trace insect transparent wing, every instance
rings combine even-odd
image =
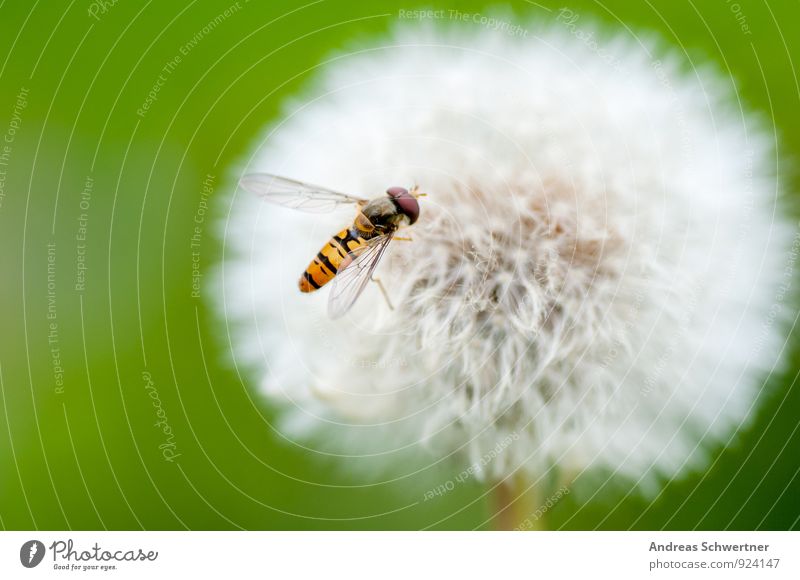
[[[328,311],[330,318],[335,319],[344,315],[353,305],[371,279],[373,273],[393,237],[393,233],[370,239],[366,246],[349,254],[351,260],[344,268],[340,269],[333,281],[328,306]]]
[[[266,201],[294,209],[315,213],[326,213],[350,204],[365,204],[367,200],[335,191],[319,186],[308,184],[298,181],[265,173],[255,173],[246,175],[240,180],[240,184],[245,190],[260,196]]]

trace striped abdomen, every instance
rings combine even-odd
[[[341,264],[350,252],[366,244],[365,239],[358,234],[356,228],[352,227],[343,230],[331,238],[329,242],[322,248],[304,272],[299,282],[300,292],[312,292],[320,288],[334,278]]]

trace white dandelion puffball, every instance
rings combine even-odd
[[[236,362],[252,370],[264,394],[283,408],[280,428],[286,438],[322,452],[396,459],[401,450],[426,449],[432,463],[442,458],[480,466],[480,477],[499,481],[520,470],[537,478],[553,465],[574,472],[601,469],[634,484],[659,481],[705,465],[709,451],[727,443],[754,413],[757,397],[783,343],[779,320],[769,316],[784,270],[792,230],[776,211],[777,185],[772,137],[753,116],[738,111],[730,82],[708,70],[682,70],[679,61],[641,39],[596,36],[593,42],[558,22],[524,36],[510,36],[476,27],[441,29],[405,26],[388,40],[336,56],[319,67],[317,82],[259,137],[254,150],[230,177],[232,183],[249,172],[269,172],[365,197],[381,196],[389,186],[421,186],[421,218],[403,233],[413,241],[393,241],[377,271],[395,308],[391,310],[378,287],[371,283],[345,318],[331,321],[325,313],[330,285],[310,294],[299,293],[297,283],[306,266],[332,235],[353,222],[355,208],[316,216],[269,204],[238,188],[223,223],[225,250],[220,293]]]

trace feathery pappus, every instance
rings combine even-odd
[[[707,67],[686,72],[681,58],[651,39],[594,31],[592,47],[558,21],[529,25],[530,37],[514,38],[467,25],[428,27],[408,23],[370,46],[338,55],[260,136],[233,176],[257,172],[294,176],[344,192],[383,191],[389,183],[425,184],[424,215],[412,228],[414,243],[394,243],[373,272],[386,283],[395,309],[390,309],[378,290],[362,292],[350,315],[331,321],[321,292],[298,293],[296,277],[317,249],[345,224],[334,211],[314,218],[282,210],[238,190],[232,194],[230,214],[222,221],[226,258],[220,269],[220,310],[229,328],[233,359],[251,371],[264,394],[282,408],[280,432],[308,448],[347,455],[346,466],[380,478],[383,469],[408,470],[446,458],[482,466],[477,476],[498,482],[517,472],[537,479],[554,467],[573,473],[614,474],[616,480],[653,494],[661,482],[708,464],[710,452],[729,442],[754,413],[765,375],[780,367],[784,328],[771,313],[794,232],[776,204],[774,136],[757,115],[739,109],[731,80]],[[321,258],[310,265],[307,286],[321,285],[332,272]],[[335,244],[322,255],[340,261],[332,284],[350,268]],[[339,246],[362,242],[339,236]]]

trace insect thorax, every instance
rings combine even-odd
[[[389,198],[378,198],[371,201],[365,205],[356,219],[355,225],[360,231],[363,237],[370,237],[377,235],[384,234],[397,229],[398,223],[398,219],[401,215],[396,206]]]

